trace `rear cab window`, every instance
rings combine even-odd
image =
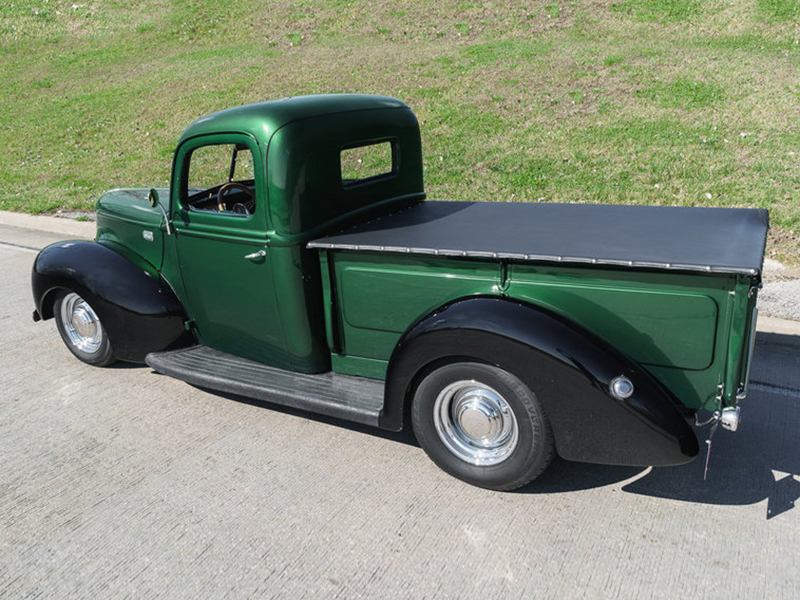
[[[394,176],[397,171],[397,165],[394,144],[389,140],[380,142],[365,144],[343,148],[340,153],[340,167],[342,183],[344,188],[354,187],[361,184],[373,182]]]

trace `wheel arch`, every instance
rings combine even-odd
[[[49,319],[54,317],[54,302],[59,291],[74,291],[91,305],[108,333],[116,358],[132,362],[142,362],[148,352],[161,350],[188,340],[185,326],[186,314],[180,302],[168,284],[151,265],[134,264],[130,259],[103,244],[84,241],[66,241],[47,246],[37,255],[32,268],[31,281],[35,307],[34,318]]]
[[[37,303],[36,314],[43,320],[54,318],[54,308],[55,300],[61,290],[65,291],[69,288],[59,287],[52,287],[45,290],[42,296]]]
[[[698,452],[697,439],[681,413],[679,401],[643,368],[585,329],[544,309],[513,300],[481,297],[454,301],[419,321],[406,332],[392,354],[387,371],[385,404],[381,419],[382,428],[397,430],[402,429],[415,388],[423,376],[442,362],[464,359],[475,360],[500,367],[516,375],[538,396],[552,425],[557,451],[563,458],[588,462],[627,465],[662,465],[688,463]],[[625,399],[616,399],[609,391],[610,382],[622,374],[634,383],[635,394]]]

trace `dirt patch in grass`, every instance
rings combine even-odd
[[[789,230],[782,228],[772,228],[769,233],[766,254],[768,257],[794,267],[800,267],[800,233],[794,230]]]

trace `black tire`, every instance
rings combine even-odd
[[[472,485],[495,490],[512,490],[529,483],[546,469],[554,457],[553,435],[549,422],[534,393],[514,375],[495,366],[472,362],[460,362],[440,366],[425,376],[416,388],[411,409],[413,428],[418,441],[430,458],[446,472]]]
[[[87,364],[100,367],[109,365],[116,361],[108,335],[91,306],[82,298],[74,292],[67,290],[58,293],[54,303],[54,315],[59,333],[66,346],[78,359]]]

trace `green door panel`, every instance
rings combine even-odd
[[[718,308],[716,302],[708,296],[694,294],[625,289],[517,282],[512,280],[508,293],[511,297],[546,306],[591,330],[638,362],[644,364],[699,370],[707,368],[713,361]]]
[[[253,260],[244,256],[266,250],[266,236],[221,237],[212,229],[192,219],[190,223],[176,227],[178,251],[188,307],[201,342],[219,350],[268,364],[287,367],[280,319],[273,284],[272,267],[269,257]]]
[[[500,295],[500,272],[498,264],[443,259],[420,259],[391,256],[391,263],[382,264],[384,258],[377,254],[334,254],[333,264],[335,269],[338,295],[337,302],[342,317],[340,326],[343,339],[343,354],[383,360],[388,360],[401,335],[416,321],[442,305],[459,298],[475,295]]]
[[[185,304],[201,342],[218,350],[279,367],[292,368],[292,362],[287,353],[276,294],[272,257],[270,252],[265,189],[264,159],[254,138],[239,134],[220,134],[193,138],[183,142],[177,151],[171,204],[175,242],[185,295]],[[254,179],[255,207],[252,214],[236,214],[232,212],[198,209],[188,204],[187,195],[189,157],[198,147],[237,144],[248,148],[254,159]]]

